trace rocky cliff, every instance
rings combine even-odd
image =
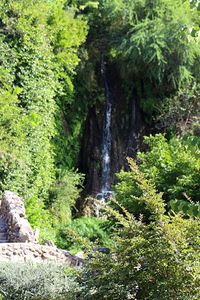
[[[126,156],[134,157],[137,151],[141,146],[141,140],[146,129],[144,129],[144,114],[141,113],[140,104],[139,106],[140,98],[133,83],[133,87],[128,87],[129,91],[127,93],[126,81],[122,79],[120,73],[115,65],[107,65],[107,75],[106,73],[112,105],[111,133],[112,137],[111,148],[111,185],[116,182],[116,178],[115,173],[119,172],[122,167],[126,168]],[[86,174],[86,184],[85,193],[98,193],[101,188],[102,162],[102,137],[104,106],[104,101],[98,101],[90,107],[83,132],[79,162],[78,166],[80,171]],[[104,89],[104,85],[102,80],[100,80],[96,83]],[[97,74],[96,78],[100,78],[100,74]],[[99,68],[97,68],[97,72],[99,72]]]

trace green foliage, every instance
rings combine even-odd
[[[199,38],[200,30],[200,26],[198,22],[195,22],[193,25],[193,27],[191,31],[191,35],[194,37]],[[198,0],[191,0],[190,3],[192,7],[196,9],[200,17],[200,1]]]
[[[60,227],[63,226],[63,227],[71,221],[71,211],[80,193],[82,187],[83,175],[76,172],[70,171],[65,171],[65,173],[60,175],[50,190],[49,199],[43,202],[35,196],[29,198],[26,202],[26,213],[28,217],[29,221],[33,228],[39,228],[39,239],[42,244],[46,240],[51,240],[59,246],[59,236],[57,236],[60,231]]]
[[[140,0],[135,2],[131,1],[117,1],[113,2],[108,0],[107,5],[111,7],[112,12],[111,17],[113,21],[120,25],[114,33],[113,44],[117,49],[119,55],[128,61],[128,66],[133,68],[133,71],[144,79],[147,78],[156,84],[162,84],[162,88],[167,88],[181,86],[186,83],[191,81],[193,75],[192,70],[193,65],[200,53],[197,40],[191,38],[190,31],[194,21],[199,19],[195,9],[191,8],[189,1],[176,0],[154,1]],[[124,34],[124,39],[119,38]]]
[[[167,201],[176,199],[181,200],[187,200],[186,197],[197,203],[200,198],[199,190],[200,178],[200,155],[199,157],[200,152],[199,145],[200,142],[198,137],[189,136],[184,138],[173,138],[168,142],[166,138],[163,135],[159,134],[154,136],[145,137],[145,142],[149,148],[148,152],[138,154],[138,158],[140,163],[140,169],[144,172],[145,176],[151,180],[156,186],[157,190],[164,193],[164,199]]]
[[[42,243],[46,240],[50,240],[56,243],[56,233],[57,229],[53,221],[53,217],[51,213],[45,206],[43,202],[35,196],[33,196],[26,201],[26,214],[31,225],[33,229],[39,229],[39,242]]]
[[[115,187],[116,197],[117,201],[130,212],[134,214],[143,213],[147,218],[151,212],[152,217],[156,218],[160,216],[164,211],[164,205],[162,201],[162,194],[157,194],[153,184],[145,178],[145,177],[139,170],[138,166],[134,163],[132,159],[128,159],[130,168],[129,172],[122,171],[117,175],[120,181]]]
[[[50,199],[48,205],[48,206],[51,211],[52,217],[54,220],[54,225],[58,225],[61,224],[63,225],[69,223],[71,219],[71,210],[74,206],[78,197],[80,196],[80,192],[82,188],[84,176],[82,174],[72,171],[65,171],[64,175],[61,173],[57,180],[55,184],[51,189]]]
[[[176,93],[173,97],[167,98],[165,102],[163,102],[158,106],[156,106],[157,112],[156,123],[156,127],[160,130],[164,131],[168,130],[174,131],[182,135],[185,135],[189,133],[195,135],[200,136],[199,122],[200,108],[200,85],[194,85],[186,88]]]
[[[36,299],[40,300],[67,299],[75,299],[74,291],[77,289],[77,285],[71,277],[67,275],[63,266],[59,266],[48,264],[18,264],[10,262],[8,263],[1,263],[0,274],[0,292],[2,295],[4,300],[9,300],[16,299],[14,300]]]
[[[148,226],[134,220],[127,221],[127,226],[121,230],[118,237],[115,241],[116,247],[112,249],[110,255],[97,255],[87,263],[83,277],[83,296],[81,299],[116,299],[144,299],[153,300],[162,298],[166,300],[177,299],[184,300],[188,299],[190,300],[199,299],[199,272],[198,268],[199,262],[199,242],[197,238],[199,226],[196,221],[192,220],[186,221],[179,217],[175,217],[168,220],[164,220],[159,224],[152,223]]]
[[[99,246],[110,246],[109,230],[110,232],[109,225],[109,221],[100,218],[90,217],[82,217],[77,219],[72,220],[72,222],[65,226],[61,228],[58,234],[57,241],[57,245],[61,248],[67,249],[75,253],[79,251],[84,249],[93,243]]]
[[[195,203],[188,199],[187,201],[185,200],[171,200],[169,203],[170,207],[173,211],[177,213],[181,211],[182,212],[186,215],[198,217],[200,218],[200,205],[199,203]]]
[[[200,274],[199,271],[199,261],[200,257],[199,244],[200,242],[198,233],[200,228],[200,222],[192,218],[184,219],[180,215],[169,216],[165,216],[164,204],[159,193],[157,193],[153,186],[144,179],[144,175],[140,172],[134,163],[131,161],[132,182],[140,188],[141,194],[146,196],[146,205],[149,209],[150,218],[148,223],[144,222],[142,217],[138,220],[129,212],[125,208],[121,207],[123,213],[120,213],[114,209],[107,207],[107,213],[110,217],[115,219],[118,225],[112,238],[111,250],[110,254],[106,255],[99,253],[91,253],[91,259],[86,262],[85,266],[80,275],[80,281],[82,284],[82,291],[80,299],[117,299],[153,300],[158,299],[169,300],[173,299],[182,300],[198,300],[200,296],[199,289]],[[127,178],[129,187],[130,181],[130,174]],[[155,218],[155,206],[157,209],[157,218]],[[138,202],[143,201],[143,198],[138,197]],[[132,196],[135,199],[134,189]],[[126,189],[124,192],[126,198]]]
[[[78,49],[85,39],[87,31],[86,22],[81,19],[73,8],[65,9],[65,1],[60,0],[52,1],[45,0],[29,1],[28,7],[26,1],[0,0],[0,48],[1,52],[0,63],[0,177],[0,191],[9,190],[15,191],[25,198],[28,215],[33,226],[43,228],[43,224],[51,223],[52,216],[45,210],[45,205],[49,196],[49,191],[59,175],[61,171],[71,168],[74,163],[74,155],[71,150],[74,147],[70,145],[73,134],[75,143],[80,129],[63,135],[64,129],[63,121],[70,110],[70,105],[74,102],[73,91],[73,80],[75,73],[75,69],[79,62]],[[61,205],[61,200],[57,200],[55,210],[64,209],[63,214],[68,210],[67,217],[71,206],[79,192],[76,186],[78,180],[73,179],[79,175],[69,172],[63,180],[67,183],[70,190],[69,196],[62,201],[66,201],[65,205]],[[69,157],[61,162],[64,156]],[[76,155],[78,150],[76,145]]]
[[[98,67],[103,53],[108,64],[116,67],[121,80],[125,82],[130,87],[128,93],[125,92],[124,98],[127,98],[134,85],[142,110],[147,114],[146,119],[152,122],[152,117],[159,114],[157,108],[166,100],[181,91],[184,93],[189,89],[190,95],[193,90],[191,87],[194,83],[199,82],[199,60],[200,56],[199,39],[199,14],[197,8],[198,1],[192,4],[191,1],[175,0],[166,0],[158,1],[140,0],[136,1],[128,0],[109,0],[103,1],[99,0],[99,4],[98,9],[85,9],[82,14],[88,18],[89,28],[89,34],[86,46],[88,54],[88,58],[82,57],[86,62],[86,66],[82,63],[82,80],[85,81],[85,76],[93,79]],[[83,93],[88,103],[94,99],[90,96],[90,92],[85,88]],[[82,0],[77,2],[84,5],[86,1]],[[87,67],[90,66],[89,73]],[[195,34],[191,33],[195,30]],[[94,98],[98,101],[98,97]]]

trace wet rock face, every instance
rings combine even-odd
[[[96,107],[91,107],[89,110],[87,120],[85,124],[84,132],[82,140],[78,167],[81,173],[86,174],[85,187],[86,194],[93,191],[99,191],[101,183],[100,181],[101,175],[101,140],[102,136],[101,127],[103,123],[103,119],[101,113],[103,106],[100,102]]]
[[[121,170],[121,168],[127,168],[126,156],[135,157],[137,151],[140,149],[142,137],[145,133],[143,115],[139,107],[139,101],[140,101],[133,83],[133,87],[129,92],[128,97],[124,81],[121,79],[115,66],[107,66],[107,78],[112,104],[111,134],[112,138],[111,149],[111,176],[110,180],[111,185],[117,181],[115,174]],[[85,189],[86,194],[97,193],[101,192],[102,174],[102,140],[104,104],[99,102],[89,109],[88,116],[85,125],[81,146],[79,162],[78,166],[80,171],[86,174]],[[98,83],[102,85],[103,90],[103,83]]]
[[[26,217],[25,213],[25,209],[23,200],[14,193],[9,191],[6,191],[3,196],[3,198],[1,202],[0,212],[0,216],[6,225],[7,242],[28,242],[37,243],[37,239]]]

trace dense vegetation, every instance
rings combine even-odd
[[[165,205],[161,193],[157,192],[154,186],[143,174],[133,160],[129,160],[130,170],[128,176],[121,179],[121,183],[125,184],[128,190],[134,185],[140,193],[137,197],[131,193],[124,204],[126,207],[132,199],[142,205],[145,213],[137,218],[114,199],[112,206],[105,206],[104,211],[112,229],[110,235],[109,253],[105,254],[99,252],[82,239],[88,252],[88,256],[83,268],[76,272],[65,268],[48,266],[31,265],[1,264],[0,278],[1,292],[5,299],[11,300],[13,295],[18,299],[133,299],[142,300],[149,299],[156,300],[161,298],[166,300],[177,299],[199,300],[199,288],[200,279],[199,268],[200,253],[199,248],[200,239],[199,235],[200,223],[198,219],[192,218],[184,218],[183,216],[174,214],[166,215]],[[126,190],[120,189],[121,195],[126,195]],[[35,272],[30,275],[30,268]],[[105,220],[105,215],[101,222]]]
[[[64,267],[52,265],[51,264],[37,265],[27,263],[26,265],[9,262],[5,263],[1,263],[0,280],[0,291],[4,298],[2,298],[8,300],[13,299],[17,300],[26,299],[41,299],[45,300],[52,299],[59,299],[61,300],[66,299],[70,299],[74,300],[74,292],[77,288],[77,285],[71,277],[67,275]]]
[[[29,220],[34,228],[40,228],[40,240],[51,239],[60,247],[76,252],[82,249],[89,254],[84,268],[78,272],[55,267],[21,266],[6,263],[0,267],[0,292],[5,299],[119,299],[156,300],[163,299],[198,300],[200,280],[199,266],[200,256],[199,224],[200,210],[200,127],[199,123],[200,109],[200,28],[200,0],[98,0],[94,1],[78,0],[29,0],[28,6],[26,0],[0,0],[0,194],[8,189],[16,192],[25,199],[26,209]],[[150,126],[154,134],[144,138],[145,151],[137,153],[135,162],[129,158],[130,170],[118,173],[118,183],[114,186],[115,196],[103,209],[101,218],[84,216],[73,219],[74,206],[84,186],[84,175],[76,170],[83,127],[90,107],[103,101],[103,90],[99,83],[96,70],[103,58],[118,72],[126,97],[130,99],[133,88],[139,99],[138,104],[145,117],[146,126]],[[108,247],[110,252],[106,254],[98,253],[99,247]],[[34,270],[34,279],[30,270]]]
[[[96,253],[86,264],[81,280],[84,279],[83,292],[83,299],[139,299],[143,300],[148,299],[164,299],[168,300],[173,299],[199,299],[199,260],[200,256],[199,245],[199,237],[198,233],[200,224],[199,221],[192,218],[185,219],[179,215],[165,215],[165,207],[162,197],[162,193],[157,193],[152,183],[146,179],[132,160],[129,160],[130,166],[130,174],[122,179],[121,183],[126,184],[126,189],[118,188],[122,195],[128,199],[124,202],[124,206],[131,205],[131,201],[136,201],[143,207],[144,215],[141,215],[137,218],[131,213],[119,204],[117,210],[108,207],[106,210],[109,218],[113,218],[115,225],[115,229],[111,237],[113,242],[110,247],[111,251],[108,255]],[[131,190],[134,185],[140,193],[138,196],[134,196],[134,191],[127,196],[126,190]]]
[[[43,210],[48,204],[58,218],[62,218],[61,211],[69,222],[70,216],[69,209],[74,203],[78,195],[77,185],[81,184],[81,176],[69,171],[73,166],[71,156],[62,154],[69,151],[71,134],[68,138],[64,131],[63,124],[67,106],[73,101],[73,82],[74,70],[79,61],[77,52],[80,45],[86,39],[87,25],[80,17],[75,17],[75,12],[73,8],[65,10],[65,1],[30,1],[28,8],[26,1],[1,1],[1,88],[0,107],[1,119],[0,123],[1,129],[1,191],[8,189],[15,191],[25,198],[27,205],[27,211],[33,226],[43,227],[42,222],[51,223],[48,214]],[[67,204],[60,198],[67,197]],[[46,215],[41,219],[42,214]]]

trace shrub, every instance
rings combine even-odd
[[[150,212],[155,217],[157,217],[164,212],[164,204],[161,199],[162,199],[162,193],[158,194],[154,188],[154,184],[147,180],[143,174],[139,170],[138,166],[129,158],[130,169],[131,168],[129,172],[122,171],[117,175],[120,180],[120,182],[114,187],[116,194],[117,201],[125,207],[128,211],[136,215],[142,213],[148,216]]]
[[[200,139],[197,137],[190,136],[183,138],[174,137],[168,141],[161,133],[154,136],[145,137],[145,142],[149,148],[148,152],[138,154],[138,158],[140,165],[140,169],[144,172],[145,176],[155,184],[157,190],[164,193],[164,198],[167,202],[174,199],[183,200],[187,200],[186,197],[191,198],[194,202],[198,202],[200,198],[200,160],[199,156],[200,152]]]
[[[195,203],[189,199],[187,201],[185,200],[171,200],[169,203],[169,205],[172,210],[177,213],[181,211],[183,213],[186,215],[188,215],[198,217],[200,218],[200,207],[199,203]]]
[[[83,218],[74,219],[72,222],[65,226],[60,228],[57,239],[57,244],[59,247],[67,249],[75,253],[87,247],[92,243],[94,243],[100,246],[107,246],[110,244],[109,233],[109,222],[105,220],[100,218],[82,217]]]
[[[184,135],[189,132],[195,135],[200,136],[199,131],[200,99],[200,85],[195,83],[193,86],[186,87],[182,90],[177,92],[174,96],[170,97],[158,105],[157,106],[158,114],[156,118],[156,127],[161,131],[172,130],[179,134]]]
[[[51,190],[49,202],[47,205],[51,211],[53,220],[54,220],[55,225],[64,224],[62,225],[69,223],[71,219],[71,210],[80,194],[83,184],[84,175],[74,171],[65,170],[65,171],[60,173],[57,179],[57,180]]]
[[[74,292],[77,288],[77,285],[71,276],[67,276],[66,272],[64,267],[48,264],[25,264],[19,263],[19,264],[10,262],[8,263],[1,263],[0,268],[0,292],[5,300],[28,300],[30,299],[37,300],[70,299],[74,300],[75,298]]]
[[[199,247],[200,241],[198,233],[200,229],[200,222],[192,218],[184,219],[179,215],[169,216],[165,216],[164,204],[160,194],[156,193],[155,188],[146,180],[133,161],[130,161],[132,178],[136,187],[140,190],[142,196],[137,198],[138,202],[142,201],[148,209],[150,217],[147,224],[141,216],[138,221],[134,216],[121,206],[122,214],[112,208],[107,207],[107,213],[119,223],[116,227],[116,236],[111,237],[113,241],[110,254],[106,255],[99,253],[92,253],[81,274],[82,290],[81,299],[113,299],[158,300],[158,299],[169,300],[173,299],[180,300],[198,300],[200,297],[199,285],[200,281],[199,266],[200,254]],[[132,198],[136,199],[134,193]]]
[[[58,178],[56,183],[52,187],[50,191],[50,195],[49,199],[44,202],[40,201],[37,196],[33,196],[26,201],[26,211],[29,221],[33,228],[38,228],[40,231],[39,238],[41,243],[45,240],[51,240],[55,243],[57,243],[57,239],[56,236],[61,226],[68,224],[71,220],[71,210],[77,199],[80,193],[82,187],[83,175],[78,173],[74,171],[65,171],[63,175]]]

